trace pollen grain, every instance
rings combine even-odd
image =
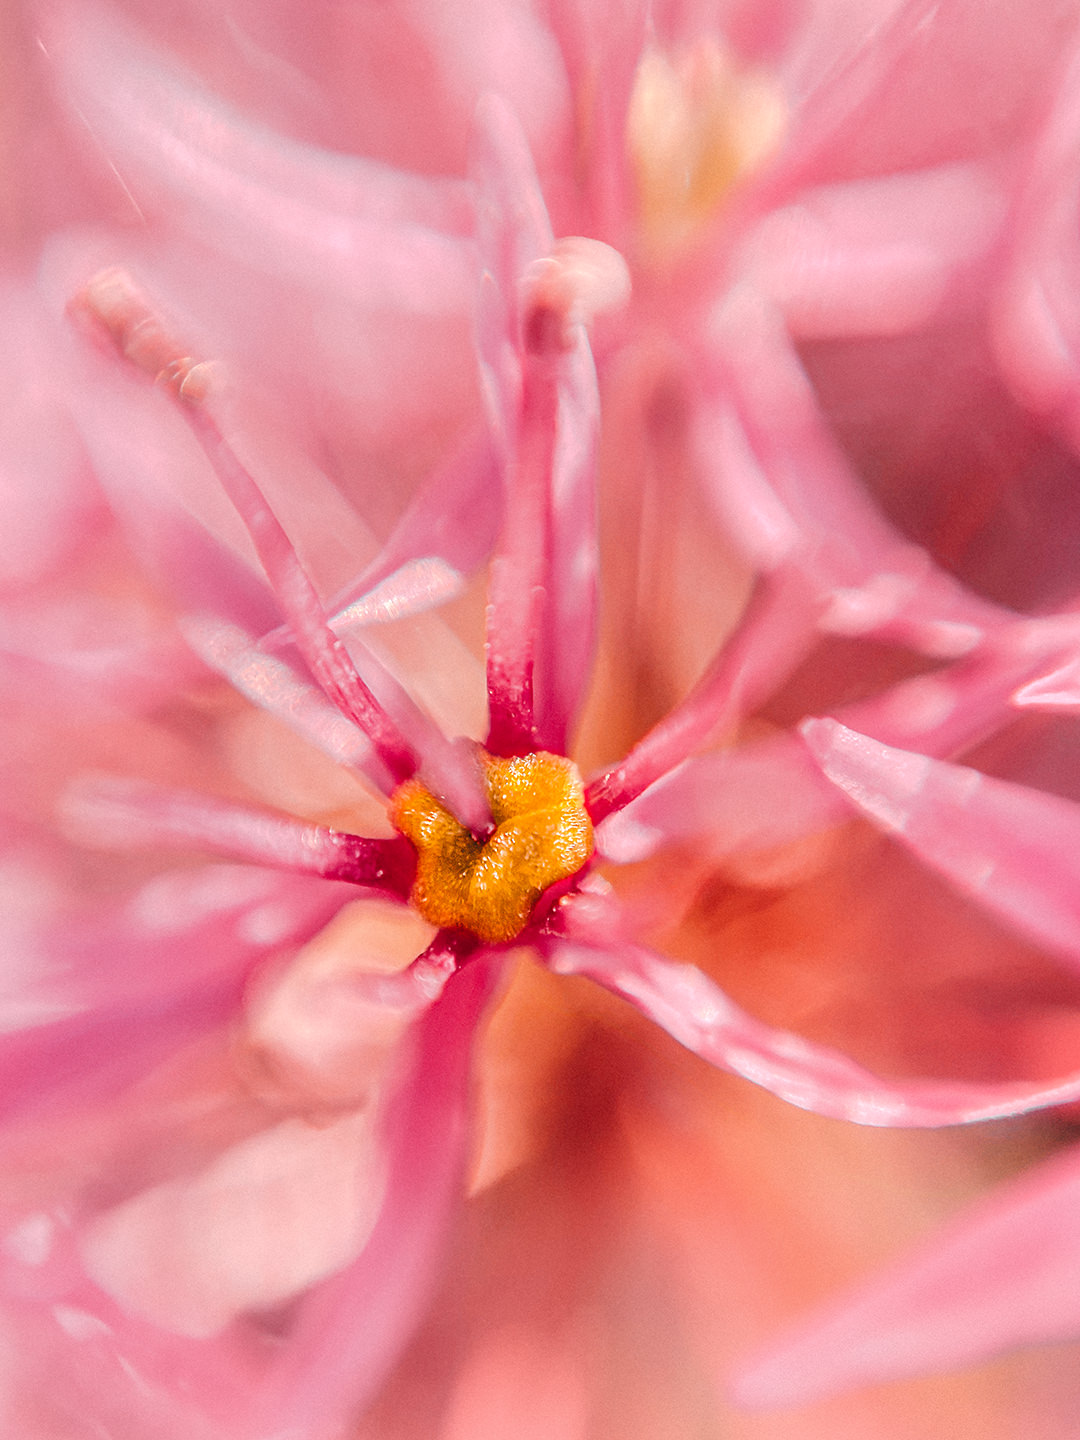
[[[391,822],[417,848],[417,872],[410,899],[421,915],[436,926],[467,930],[487,944],[511,942],[523,931],[538,899],[552,885],[577,873],[587,862],[593,851],[593,828],[585,807],[582,780],[574,764],[566,758],[543,751],[504,759],[479,752],[494,825],[492,833],[482,840],[473,835],[415,778],[402,784],[391,799]]]

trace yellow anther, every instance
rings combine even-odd
[[[544,752],[503,759],[480,753],[495,830],[486,840],[478,840],[417,780],[406,781],[394,794],[390,811],[392,823],[417,848],[418,866],[410,901],[434,925],[470,931],[486,943],[510,942],[523,930],[538,899],[549,886],[578,872],[594,851],[592,825],[584,806],[582,781],[576,767],[567,758]]]
[[[638,66],[627,119],[627,145],[638,189],[642,236],[646,251],[666,256],[688,244],[742,176],[760,164],[777,144],[785,124],[785,109],[778,87],[761,76],[738,69],[721,46],[708,39],[674,61],[658,49],[647,50]]]

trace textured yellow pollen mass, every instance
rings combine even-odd
[[[486,943],[510,942],[523,930],[538,899],[549,886],[578,872],[593,853],[593,828],[585,808],[582,780],[574,764],[565,757],[543,752],[503,759],[479,752],[495,830],[484,840],[477,839],[416,779],[405,782],[392,796],[390,815],[393,824],[415,846],[419,863],[410,899],[415,908],[433,925],[470,931]]]

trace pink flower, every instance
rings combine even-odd
[[[612,1263],[620,1343],[632,1350],[635,1284],[676,1311],[691,1371],[674,1409],[614,1421],[619,1434],[691,1425],[717,1403],[706,1356],[724,1323],[701,1290],[754,1273],[753,1183],[700,1184],[719,1080],[627,1014],[631,1006],[693,1054],[809,1111],[878,1126],[923,1127],[1008,1115],[1080,1098],[1075,1055],[1060,1059],[1038,1023],[1076,1000],[1066,984],[1045,1003],[1052,956],[1076,957],[1074,799],[1046,793],[1061,773],[1057,736],[1016,731],[1018,715],[1075,704],[1074,521],[1058,504],[1074,475],[1063,201],[1070,75],[1049,121],[1041,96],[1074,39],[1071,17],[1005,9],[992,37],[961,5],[734,9],[727,20],[614,6],[491,6],[464,29],[444,4],[177,11],[168,40],[217,96],[107,13],[47,6],[37,19],[56,113],[42,135],[78,184],[43,205],[25,252],[47,231],[33,288],[13,247],[7,307],[36,431],[12,497],[10,584],[11,952],[21,957],[3,1050],[5,1285],[14,1344],[9,1424],[28,1434],[335,1436],[377,1398],[369,1433],[478,1435],[533,1421],[545,1435],[599,1433],[620,1401],[587,1378],[604,1371],[592,1260],[658,1240],[678,1272],[668,1288]],[[480,1047],[488,1134],[471,1181],[480,1239],[451,1225],[468,1166],[470,1064]],[[65,331],[59,312],[74,294],[76,317],[157,391]],[[955,887],[959,900],[850,818],[853,807]],[[990,1142],[928,1140],[931,1159],[988,1154]],[[465,1283],[437,1294],[449,1237]],[[660,1321],[642,1373],[670,1373]],[[771,1279],[753,1323],[802,1281]],[[564,1227],[583,1249],[549,1279]],[[630,1006],[610,1006],[565,976],[592,979]],[[733,1236],[716,1255],[715,1201]],[[964,63],[963,103],[940,97]],[[495,1222],[517,1213],[507,1257]],[[1012,975],[1009,1014],[988,1013]]]

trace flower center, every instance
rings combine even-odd
[[[702,41],[683,54],[671,58],[659,49],[647,49],[636,72],[627,121],[627,146],[637,185],[643,241],[654,256],[672,255],[691,243],[740,179],[760,165],[776,146],[786,119],[780,89],[764,77],[739,68],[734,59],[713,41]]]
[[[417,848],[418,864],[410,902],[431,924],[470,931],[486,943],[510,942],[523,930],[539,897],[554,883],[572,876],[585,865],[593,851],[593,828],[584,804],[583,785],[576,767],[565,757],[543,752],[502,759],[479,751],[494,825],[492,833],[482,840],[473,835],[417,780],[408,780],[392,796],[390,815],[393,824]]]

